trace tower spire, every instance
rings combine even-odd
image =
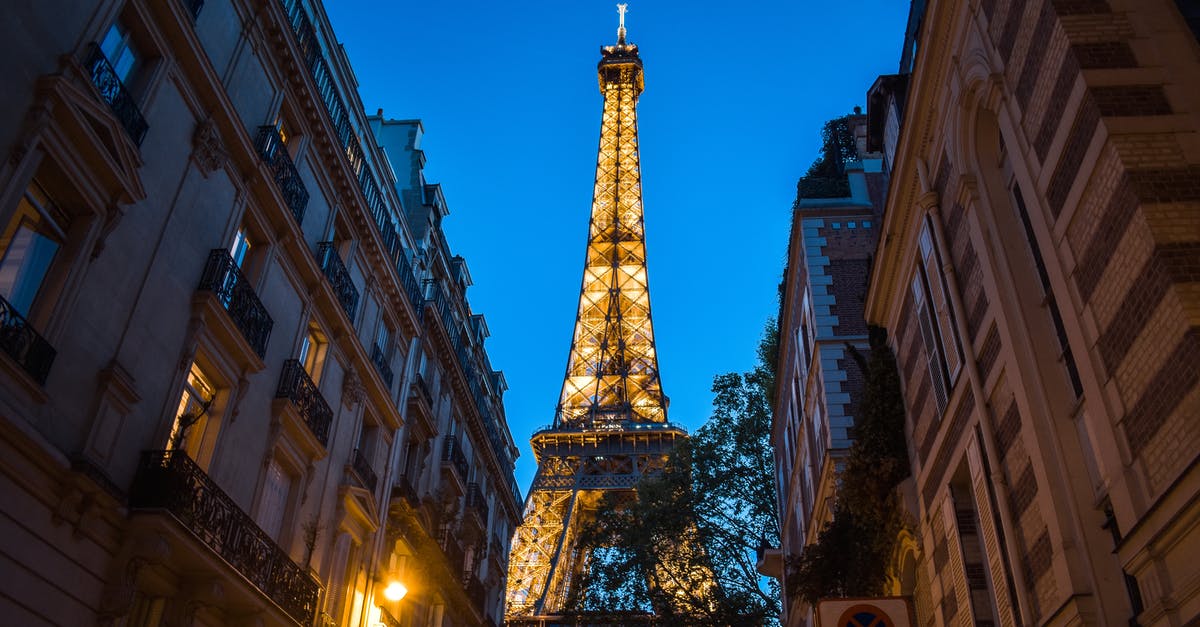
[[[625,21],[625,15],[627,11],[627,3],[621,3],[616,5],[618,10],[619,16],[618,41],[618,45],[624,45],[626,36]]]

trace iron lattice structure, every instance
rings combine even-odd
[[[667,421],[667,400],[662,391],[655,349],[648,287],[635,105],[645,85],[637,45],[626,43],[623,20],[616,45],[602,47],[598,71],[604,104],[586,257],[578,313],[563,386],[553,425],[536,432],[530,440],[539,465],[513,545],[508,569],[507,624],[537,624],[554,622],[571,592],[572,580],[585,568],[589,556],[576,545],[577,533],[594,516],[606,493],[633,490],[643,476],[663,471],[670,449],[688,437],[685,432]]]

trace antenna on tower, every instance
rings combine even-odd
[[[618,36],[618,45],[624,45],[626,33],[625,24],[625,15],[627,11],[627,4],[624,3],[616,4],[619,15],[620,23],[619,21]]]

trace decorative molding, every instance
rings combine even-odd
[[[364,400],[366,395],[366,390],[362,381],[355,368],[351,366],[346,371],[343,381],[342,399],[343,403],[349,407],[355,407]]]
[[[224,168],[229,156],[216,126],[211,117],[207,117],[197,123],[192,138],[193,151],[191,156],[206,179],[210,173]]]

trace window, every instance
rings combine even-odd
[[[287,145],[291,137],[291,133],[282,115],[278,115],[275,120],[274,125],[276,129],[281,143]]]
[[[141,62],[141,56],[131,38],[129,29],[119,22],[113,24],[104,37],[100,46],[103,53],[122,82],[128,87],[130,79],[139,67]]]
[[[283,528],[293,483],[292,478],[276,460],[272,459],[267,469],[259,512],[258,521],[260,527],[272,538],[279,540]]]
[[[29,185],[19,203],[15,213],[0,236],[0,293],[21,315],[29,317],[30,310],[58,252],[64,246],[69,219],[52,201],[35,179]]]
[[[244,227],[238,229],[230,249],[231,256],[235,263],[239,268],[244,270],[246,257],[252,246],[248,236]]]
[[[324,336],[316,326],[310,326],[302,341],[298,359],[311,379],[315,382],[319,382],[322,372],[328,345]]]
[[[197,364],[193,363],[186,378],[168,441],[168,450],[183,450],[194,460],[200,461],[204,441],[208,435],[211,418],[211,410],[216,394],[215,389],[210,379]]]
[[[390,352],[391,332],[386,322],[379,324],[374,345],[385,358],[390,357]]]
[[[928,216],[927,215],[919,237],[919,250],[920,262],[911,284],[915,314],[926,350],[929,372],[939,412],[944,411],[950,392],[961,367],[962,357],[954,327],[954,320],[947,296],[948,291],[941,269],[940,256],[935,246]]]
[[[1020,187],[1014,181],[1011,191],[1028,247],[1033,260],[1044,297],[1044,303],[1051,319],[1059,346],[1059,358],[1065,369],[1073,392],[1076,398],[1082,397],[1083,391],[1081,380],[1066,333],[1064,324],[1032,226]]]

